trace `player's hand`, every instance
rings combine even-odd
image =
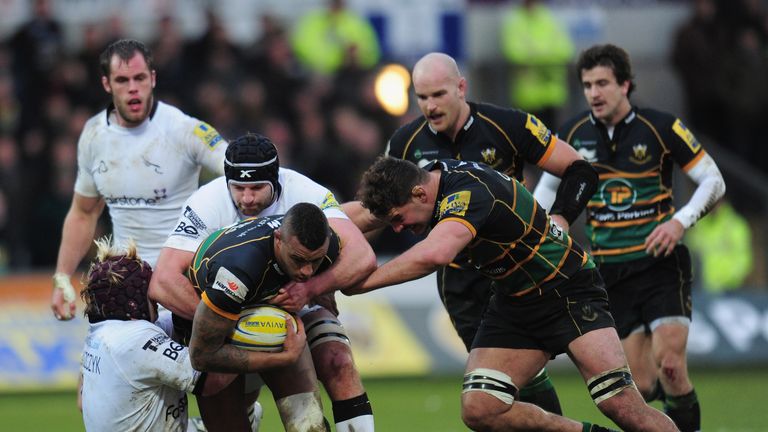
[[[279,289],[278,294],[269,300],[269,303],[277,305],[291,312],[297,312],[312,300],[313,295],[310,291],[309,287],[306,283],[290,282]]]
[[[570,226],[566,219],[562,215],[556,214],[551,214],[550,217],[553,223],[554,223],[565,232],[568,233],[569,231]]]
[[[70,280],[70,276],[63,273],[57,272],[53,277],[53,289],[51,307],[54,315],[57,320],[69,320],[75,317],[76,305],[75,301],[76,297],[75,292]]]
[[[335,298],[335,292],[331,292],[317,296],[312,299],[312,303],[321,306],[336,316],[338,316],[339,312]]]
[[[306,345],[306,335],[303,322],[299,317],[295,321],[297,325],[296,329],[294,326],[294,320],[286,319],[286,338],[283,344],[283,353],[285,353],[287,361],[290,363],[296,362],[304,350]]]
[[[646,238],[645,243],[646,253],[655,257],[662,255],[667,257],[671,254],[678,242],[682,239],[684,232],[684,228],[680,222],[675,219],[671,219],[663,223],[655,228],[651,234]]]

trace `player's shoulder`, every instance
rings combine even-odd
[[[408,144],[418,137],[419,134],[428,133],[430,132],[426,119],[422,116],[419,117],[397,128],[393,134],[390,137],[388,144],[387,154],[392,157],[403,158],[403,153]]]
[[[590,110],[585,110],[569,118],[564,122],[562,124],[559,129],[559,135],[561,139],[566,139],[566,135],[572,133],[579,128],[584,127],[589,127],[593,125],[590,115]]]
[[[665,129],[671,128],[675,122],[679,120],[676,116],[668,112],[646,107],[638,107],[634,109],[636,114],[649,122],[655,127]]]

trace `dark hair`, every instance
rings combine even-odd
[[[326,217],[322,210],[314,204],[306,203],[298,203],[291,207],[285,215],[282,224],[281,230],[285,236],[292,237],[296,237],[303,246],[310,250],[316,250],[322,247],[331,234],[330,228]]]
[[[590,70],[597,66],[603,66],[612,69],[618,84],[622,84],[628,80],[630,84],[627,96],[633,92],[636,87],[634,82],[629,55],[625,50],[617,46],[610,44],[595,45],[587,49],[580,54],[576,64],[576,71],[580,80],[584,70]]]
[[[248,133],[233,140],[229,143],[225,153],[224,170],[227,182],[233,181],[239,183],[260,183],[267,182],[272,185],[274,196],[278,197],[282,188],[278,182],[279,172],[279,159],[276,147],[268,137],[255,133]]]
[[[425,183],[428,177],[428,172],[409,161],[384,156],[380,156],[364,174],[356,198],[361,201],[363,206],[372,212],[374,216],[381,218],[387,217],[392,209],[406,204],[411,198],[412,189],[417,185]]]
[[[111,59],[116,54],[121,60],[126,61],[130,60],[134,55],[137,52],[143,56],[150,71],[155,69],[154,61],[152,53],[143,43],[137,40],[129,39],[121,39],[112,43],[100,54],[99,61],[99,66],[103,76],[110,77],[110,71]]]
[[[89,322],[94,323],[109,319],[123,320],[138,319],[151,320],[151,306],[148,297],[149,284],[152,274],[151,266],[137,255],[135,243],[130,243],[126,251],[120,252],[112,246],[109,238],[104,238],[96,241],[98,249],[97,257],[91,265],[87,273],[83,288],[80,294],[86,304],[85,315],[89,318]]]

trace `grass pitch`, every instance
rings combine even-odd
[[[377,431],[449,432],[466,430],[460,419],[459,400],[461,375],[422,378],[368,379],[365,384],[373,406]],[[768,401],[768,369],[734,369],[698,369],[690,372],[702,405],[703,429],[709,432],[768,432],[768,415],[765,408]],[[82,419],[76,409],[75,393],[59,393],[8,394],[0,396],[0,430],[11,432],[83,431]],[[557,389],[566,415],[575,419],[589,421],[608,426],[612,425],[591,402],[581,378],[571,371],[551,371],[550,374]],[[269,392],[264,390],[261,399],[265,412],[261,432],[281,431],[282,427]],[[332,420],[329,400],[323,399],[327,419]],[[196,406],[192,403],[192,413],[196,416]]]

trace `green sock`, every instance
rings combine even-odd
[[[547,411],[555,414],[562,415],[562,411],[557,394],[550,378],[545,368],[540,373],[534,377],[530,383],[519,391],[519,398],[521,401],[534,404]]]
[[[674,422],[681,432],[693,432],[701,430],[701,422],[700,405],[694,389],[690,393],[679,396],[673,396],[667,395],[664,401],[664,411]]]

